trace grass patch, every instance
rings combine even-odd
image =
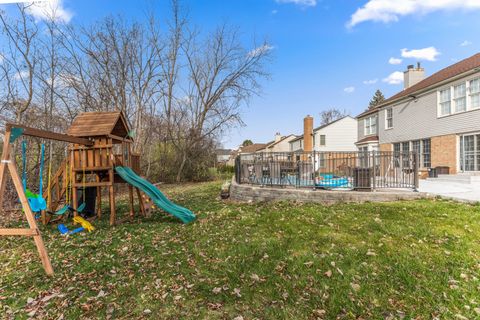
[[[219,319],[353,319],[429,319],[436,317],[447,319],[463,316],[471,319],[480,317],[480,258],[480,207],[441,201],[426,200],[383,204],[342,204],[328,207],[316,204],[275,203],[243,204],[223,202],[218,198],[220,182],[168,187],[167,192],[175,201],[192,209],[198,216],[198,220],[186,226],[162,214],[119,225],[113,228],[108,227],[107,216],[95,222],[96,231],[66,238],[60,235],[53,225],[41,228],[56,274],[51,279],[45,276],[31,240],[24,238],[0,238],[0,245],[0,313],[9,318],[21,319],[30,317],[55,319],[63,315],[64,319],[84,318]],[[124,204],[119,206],[119,211],[128,211]]]

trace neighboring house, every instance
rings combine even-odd
[[[346,116],[313,129],[313,147],[314,151],[324,151],[343,152],[358,151],[355,143],[357,140],[357,120],[350,116]]]
[[[229,160],[226,163],[226,165],[230,166],[234,166],[235,164],[235,160],[239,153],[239,151],[237,150],[232,150],[230,154]]]
[[[415,67],[410,65],[404,73],[404,90],[394,95],[375,108],[366,111],[358,116],[358,138],[357,145],[360,150],[396,151],[401,152],[416,151],[420,156],[420,170],[442,166],[449,167],[451,173],[480,171],[480,53],[439,71],[429,77],[424,78],[424,70],[419,64]]]
[[[340,152],[358,151],[355,144],[357,140],[357,120],[350,116],[346,116],[316,128],[313,128],[313,117],[307,116],[304,120],[304,134],[291,139],[290,142],[290,151],[304,151],[308,152],[313,151]],[[305,136],[310,137],[305,144]]]
[[[297,136],[289,142],[290,147],[290,151],[294,152],[299,151],[303,151],[303,135],[299,135]]]
[[[245,154],[259,152],[265,149],[267,145],[271,143],[271,142],[267,143],[256,143],[249,145],[245,146],[241,146],[239,149],[239,153],[241,154]]]
[[[227,149],[217,149],[216,151],[215,149],[216,158],[216,162],[220,164],[225,164],[229,161],[232,151],[233,150]]]
[[[253,160],[254,158],[253,154],[259,152],[263,152],[267,145],[271,143],[271,142],[267,143],[255,143],[251,145],[245,146],[241,146],[238,151],[238,154],[242,155],[242,159],[245,160]]]
[[[296,136],[292,134],[287,136],[281,136],[281,134],[280,133],[276,133],[274,141],[267,145],[262,151],[265,152],[289,152],[290,150],[290,142],[296,138]]]

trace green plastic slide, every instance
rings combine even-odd
[[[196,216],[188,209],[178,205],[169,200],[161,191],[152,184],[146,180],[137,175],[131,168],[119,166],[115,168],[116,173],[124,180],[131,185],[139,189],[149,196],[156,206],[170,214],[179,219],[184,223],[188,223],[196,219]]]

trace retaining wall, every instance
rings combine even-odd
[[[230,191],[230,198],[235,201],[246,202],[279,201],[288,201],[309,202],[329,204],[340,203],[386,202],[402,200],[411,200],[422,199],[432,197],[425,193],[400,190],[390,190],[370,192],[355,191],[323,190],[265,187],[242,184],[238,184],[232,180]]]

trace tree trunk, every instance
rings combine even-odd
[[[179,168],[177,175],[176,180],[177,183],[181,181],[181,175],[183,171],[184,167],[186,163],[187,157],[186,152],[183,152],[182,161]]]

